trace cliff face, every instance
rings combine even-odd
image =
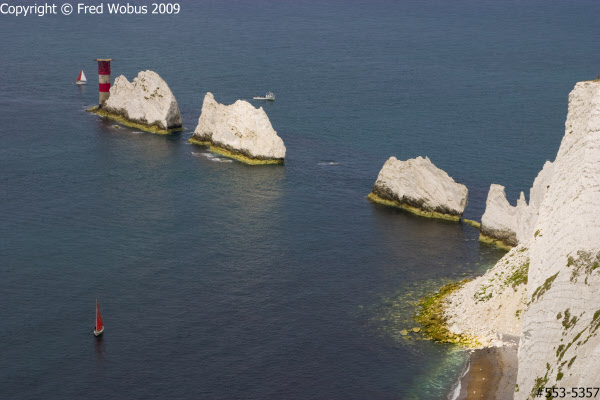
[[[128,125],[159,133],[167,133],[171,130],[181,128],[182,122],[177,101],[166,83],[158,74],[152,71],[142,71],[130,82],[122,75],[116,78],[114,83],[110,90],[110,96],[103,107],[95,112],[101,115],[116,119]]]
[[[526,203],[523,192],[515,208],[508,203],[502,186],[492,184],[482,225],[488,227],[488,232],[516,246],[483,276],[465,284],[445,299],[444,314],[449,332],[461,336],[476,346],[500,346],[519,341],[517,384],[515,390],[515,399],[534,399],[538,388],[563,387],[600,387],[600,81],[578,83],[570,94],[566,130],[555,161],[545,163],[530,192],[530,203]]]
[[[282,139],[277,134],[270,122],[268,117],[262,107],[257,109],[247,102],[240,100],[229,106],[217,103],[214,98],[213,94],[209,92],[205,96],[199,121],[190,142],[198,144],[210,145],[212,150],[250,164],[259,164],[280,163],[284,160],[286,149]]]
[[[547,192],[541,204],[531,240],[529,276],[527,290],[529,306],[524,315],[519,355],[518,391],[515,399],[527,399],[537,387],[600,387],[600,82],[579,82],[569,96],[569,110],[566,123],[566,131],[554,164],[554,172],[547,186]]]
[[[394,157],[390,157],[386,162],[380,172],[369,197],[373,201],[387,205],[400,207],[419,215],[458,221],[462,215],[467,204],[468,191],[465,185],[457,183],[444,171],[438,168],[426,157],[420,157],[404,161],[398,160]]]

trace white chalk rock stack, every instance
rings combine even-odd
[[[419,215],[450,220],[459,220],[463,213],[468,201],[468,191],[465,185],[457,183],[444,171],[438,168],[426,157],[419,157],[405,161],[399,160],[391,156],[386,162],[380,172],[369,197],[372,201],[387,205],[400,207]]]
[[[148,127],[150,130],[162,133],[182,127],[182,122],[179,108],[176,99],[167,84],[157,73],[148,70],[140,72],[130,83],[124,75],[116,77],[113,85],[110,89],[110,95],[101,111],[119,116],[130,122]]]
[[[484,215],[482,216],[481,235],[499,240],[508,246],[517,246],[517,210],[522,210],[525,201],[523,192],[517,203],[517,207],[511,206],[506,197],[504,186],[492,184],[490,188],[486,202],[486,207]]]
[[[529,306],[523,318],[519,357],[518,383],[520,390],[515,395],[515,399],[529,399],[537,387],[600,387],[600,246],[600,81],[578,82],[569,97],[569,111],[567,116],[565,133],[554,164],[554,173],[546,188],[547,192],[539,210],[539,214],[531,238],[529,274],[527,288]]]
[[[198,144],[206,144],[211,145],[211,150],[250,164],[263,164],[282,163],[285,157],[286,149],[282,139],[277,134],[273,128],[267,115],[262,107],[257,109],[247,102],[239,99],[233,105],[223,105],[215,101],[213,94],[209,92],[205,96],[199,121],[190,142]]]
[[[536,178],[530,192],[530,203],[528,204],[522,191],[515,207],[510,204],[506,197],[504,186],[492,184],[487,197],[485,213],[482,217],[480,240],[485,241],[495,241],[504,246],[512,247],[527,243],[531,236],[538,217],[538,212],[548,189],[554,170],[553,163],[547,162]]]

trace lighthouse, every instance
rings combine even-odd
[[[111,80],[110,76],[111,72],[111,63],[112,59],[95,59],[98,63],[99,85],[99,108],[102,108],[106,101],[109,97],[109,92],[111,84]]]

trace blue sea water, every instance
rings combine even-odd
[[[180,15],[0,17],[0,397],[8,399],[443,399],[464,365],[466,355],[455,347],[402,338],[397,331],[411,327],[412,302],[448,281],[480,274],[503,254],[477,241],[477,230],[465,225],[432,221],[369,203],[366,198],[384,161],[392,155],[402,159],[424,155],[470,189],[466,218],[480,219],[490,183],[506,184],[509,200],[528,188],[546,160],[554,158],[563,134],[568,95],[576,81],[595,78],[600,71],[598,46],[600,5],[597,1],[448,1],[234,0],[230,1],[183,1]],[[187,142],[199,116],[205,92],[211,91],[219,102],[228,103],[268,90],[276,92],[276,102],[262,105],[287,147],[286,165],[254,167],[227,161]],[[133,78],[139,70],[154,69],[168,82],[179,103],[186,131],[165,137],[121,127],[83,111],[98,100],[95,58],[114,57],[113,74]],[[99,341],[92,336],[95,298],[99,299],[107,331]],[[71,85],[82,67],[90,80],[87,88]]]

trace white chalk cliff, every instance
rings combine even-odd
[[[600,81],[578,82],[570,94],[565,133],[554,164],[554,171],[548,185],[546,194],[540,206],[534,233],[531,237],[529,277],[527,287],[527,293],[529,305],[524,315],[519,355],[519,370],[517,382],[520,388],[515,399],[527,399],[536,385],[542,387],[600,387]]]
[[[493,346],[505,344],[508,336],[519,335],[518,374],[514,399],[533,399],[538,388],[563,387],[600,387],[600,81],[578,82],[570,95],[565,134],[554,163],[546,163],[536,179],[530,193],[530,204],[526,204],[523,193],[516,207],[511,207],[505,199],[503,187],[493,185],[488,196],[487,217],[482,219],[482,226],[486,224],[500,231],[510,231],[514,240],[520,243],[483,276],[467,284],[447,298],[445,312],[449,328],[452,332],[478,338],[480,343]],[[527,279],[523,279],[523,272],[527,272]]]
[[[158,128],[156,130],[165,131],[182,127],[182,122],[180,112],[176,99],[165,81],[156,73],[152,71],[142,71],[130,82],[122,75],[116,78],[110,90],[110,95],[101,111],[117,115],[131,122],[145,126]]]
[[[213,94],[209,92],[205,96],[198,124],[190,141],[200,144],[207,144],[225,151],[224,154],[237,158],[244,162],[258,163],[282,162],[285,157],[286,149],[282,139],[277,134],[273,128],[267,115],[262,107],[256,108],[246,101],[238,100],[233,105],[223,105],[215,101]]]
[[[458,220],[462,215],[467,204],[468,191],[465,185],[457,183],[444,171],[436,167],[428,158],[419,157],[405,161],[398,160],[394,157],[390,157],[383,166],[374,185],[372,192],[369,196],[371,200],[385,204],[399,206],[421,215]]]
[[[527,243],[533,232],[533,228],[537,220],[539,208],[548,188],[549,181],[553,175],[554,165],[550,162],[546,162],[543,168],[536,178],[530,192],[530,201],[528,205],[524,194],[522,191],[515,207],[511,206],[506,197],[504,186],[492,184],[489,191],[486,203],[486,209],[481,221],[481,233],[487,237],[499,240],[509,246],[515,246],[520,243]]]

